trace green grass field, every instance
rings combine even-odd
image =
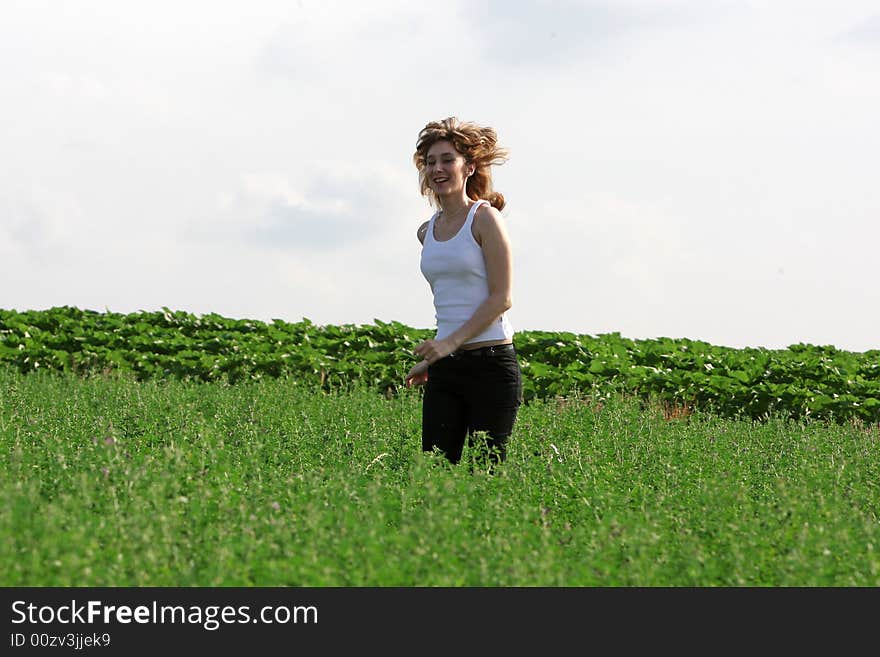
[[[880,429],[875,425],[771,420],[763,424],[699,414],[669,420],[659,407],[645,409],[630,399],[535,401],[522,407],[507,461],[494,476],[469,461],[450,467],[440,456],[420,453],[420,391],[408,390],[390,400],[367,389],[329,395],[276,379],[234,385],[167,381],[138,383],[130,378],[17,373],[0,367],[0,495],[0,586],[880,586]]]

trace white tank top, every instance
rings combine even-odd
[[[433,292],[437,330],[436,339],[444,339],[466,322],[489,296],[488,279],[482,249],[473,237],[472,228],[474,216],[478,207],[489,202],[481,199],[473,204],[462,227],[450,240],[438,241],[434,238],[434,225],[439,211],[431,217],[424,239],[421,255],[420,267]],[[485,330],[464,344],[494,340],[511,339],[515,332],[505,313]]]

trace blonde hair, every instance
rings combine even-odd
[[[475,166],[474,173],[467,179],[465,192],[471,200],[486,199],[495,209],[502,210],[505,206],[505,200],[502,194],[492,189],[491,165],[503,164],[508,159],[509,150],[498,145],[496,132],[493,128],[481,126],[475,123],[461,121],[454,116],[439,121],[429,122],[419,133],[413,160],[419,172],[420,187],[422,195],[428,197],[432,205],[438,206],[438,202],[428,182],[426,172],[426,159],[428,150],[437,142],[445,140],[451,142],[455,149],[464,156],[466,162]]]

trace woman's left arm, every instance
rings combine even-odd
[[[431,364],[456,350],[470,339],[484,331],[506,311],[512,307],[512,283],[513,271],[510,241],[501,213],[494,207],[483,205],[475,212],[474,232],[478,242],[481,246],[486,267],[489,295],[477,308],[471,317],[455,331],[444,339],[424,341],[414,350]]]

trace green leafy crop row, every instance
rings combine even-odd
[[[132,373],[139,380],[167,377],[232,383],[265,377],[287,377],[295,384],[332,390],[343,388],[357,381],[392,395],[415,360],[412,349],[434,331],[374,320],[372,325],[316,325],[304,318],[301,322],[238,320],[211,314],[198,316],[182,311],[139,312],[130,314],[102,313],[65,306],[39,311],[0,310],[0,359],[24,373],[41,369],[85,373],[120,371]],[[774,414],[803,417],[880,421],[880,350],[857,353],[799,343],[781,351],[758,348],[734,349],[686,339],[627,339],[616,333],[593,336],[562,332],[520,331],[514,341],[522,364],[525,401],[579,393],[598,396],[622,392],[693,408],[707,408],[724,415],[759,418]]]

